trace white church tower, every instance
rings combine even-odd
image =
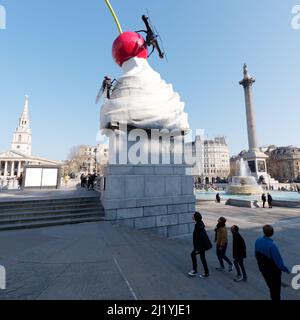
[[[21,116],[19,120],[19,125],[16,129],[14,133],[11,148],[12,151],[16,151],[28,156],[31,156],[31,141],[32,137],[31,130],[29,126],[29,101],[28,103],[29,97],[25,94],[25,99],[24,108]]]

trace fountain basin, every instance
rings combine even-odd
[[[255,195],[262,194],[263,190],[261,186],[257,184],[257,183],[254,177],[250,176],[235,176],[232,178],[232,182],[228,185],[226,192],[230,194],[237,195]]]

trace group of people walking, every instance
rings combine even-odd
[[[80,177],[81,184],[81,188],[87,188],[89,190],[94,190],[94,186],[96,177],[96,175],[94,172],[93,174],[89,173],[86,176],[83,172]]]
[[[237,272],[237,276],[234,280],[238,282],[247,280],[247,275],[245,270],[243,261],[246,257],[246,248],[245,241],[239,233],[239,227],[235,225],[230,228],[233,235],[233,256],[234,262],[233,264],[226,254],[228,243],[228,238],[226,224],[226,218],[220,217],[216,226],[215,232],[216,253],[220,266],[215,269],[219,271],[224,271],[225,269],[224,260],[228,265],[228,271],[232,272],[234,263]],[[203,223],[201,214],[196,211],[193,218],[195,222],[195,228],[193,234],[193,241],[194,249],[191,254],[193,266],[193,270],[189,272],[189,276],[198,276],[196,255],[199,254],[205,272],[199,276],[202,278],[209,278],[209,272],[205,255],[205,252],[212,248],[213,246],[206,232],[204,223]]]
[[[269,289],[272,300],[280,300],[281,282],[281,273],[284,272],[290,273],[290,271],[285,265],[280,255],[278,248],[271,238],[275,232],[271,225],[265,225],[263,228],[264,235],[256,240],[255,245],[255,255],[259,269],[262,274]],[[235,282],[247,281],[247,275],[243,260],[247,257],[245,240],[240,233],[240,228],[236,225],[231,226],[232,240],[232,249],[233,263],[226,255],[228,244],[228,237],[225,217],[219,217],[215,230],[216,253],[220,266],[215,268],[218,271],[225,271],[224,260],[228,265],[228,272],[232,272],[234,266],[237,274],[234,280]],[[193,269],[187,274],[192,277],[199,275],[200,278],[208,278],[210,275],[205,255],[206,251],[210,250],[213,246],[209,238],[202,220],[202,216],[199,212],[195,212],[193,218],[195,225],[193,236],[193,250],[191,254]],[[198,274],[197,260],[195,256],[199,255],[203,266],[204,273]]]

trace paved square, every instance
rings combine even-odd
[[[265,209],[260,208],[252,209],[231,207],[212,203],[205,203],[197,208],[202,214],[210,237],[213,241],[213,229],[219,216],[227,216],[227,226],[238,224],[247,244],[248,257],[245,261],[249,279],[247,283],[234,283],[235,272],[219,272],[214,269],[218,265],[214,248],[206,254],[211,275],[209,279],[189,278],[186,274],[191,268],[190,253],[192,249],[192,239],[190,235],[171,239],[161,238],[144,232],[117,226],[107,222],[100,222],[18,231],[0,232],[0,262],[7,270],[7,290],[0,290],[0,299],[181,299],[269,299],[269,293],[256,265],[253,249],[255,239],[261,235],[261,225],[268,223],[275,225],[275,234],[274,239],[278,245],[286,264],[290,267],[300,263],[299,248],[300,213],[298,209],[285,209],[281,208]],[[291,288],[291,280],[293,276],[283,274],[283,281],[286,286],[282,290],[282,299],[300,299],[300,290],[296,291]],[[229,240],[228,256],[231,257],[231,234]]]

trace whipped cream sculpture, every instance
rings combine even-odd
[[[112,92],[110,99],[106,99],[101,109],[101,129],[108,128],[111,123],[125,123],[129,126],[146,129],[160,129],[177,130],[186,132],[189,128],[188,119],[187,115],[184,111],[184,103],[180,101],[180,97],[178,93],[174,92],[171,84],[167,84],[160,76],[157,72],[152,69],[145,58],[133,57],[126,61],[122,65],[122,69],[124,73],[117,81],[117,83]]]
[[[158,73],[151,68],[147,61],[148,55],[147,46],[151,46],[159,52],[160,59],[164,57],[164,53],[161,52],[155,36],[148,22],[148,17],[144,16],[142,18],[145,23],[147,31],[141,30],[147,34],[146,40],[137,32],[123,32],[113,11],[108,1],[107,1],[117,24],[120,34],[113,43],[112,54],[115,61],[123,70],[123,74],[119,79],[114,81],[115,85],[113,87],[109,77],[105,77],[102,89],[102,94],[106,89],[107,94],[101,109],[101,129],[105,129],[124,124],[128,126],[145,129],[167,129],[171,131],[178,131],[186,133],[189,130],[188,117],[184,110],[184,104],[180,99],[179,94],[173,91],[172,85],[165,82]]]

